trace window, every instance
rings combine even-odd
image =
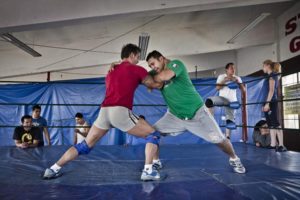
[[[299,125],[300,105],[300,100],[294,100],[296,101],[284,101],[283,103],[284,119],[283,118],[284,124],[284,128],[299,129]],[[282,89],[284,97],[285,100],[288,99],[293,99],[300,98],[300,72],[299,72],[282,77]]]

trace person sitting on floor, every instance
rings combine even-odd
[[[265,148],[270,147],[271,141],[270,135],[270,131],[268,127],[267,122],[264,120],[260,120],[260,121],[256,123],[252,137],[253,139],[254,144],[258,147],[262,147]]]
[[[41,133],[41,132],[40,128],[36,127],[33,127],[32,122],[32,117],[29,115],[24,115],[21,119],[22,125],[15,128],[13,136],[13,138],[17,147],[24,148],[37,147],[39,143],[39,137]]]
[[[74,145],[75,145],[84,141],[90,129],[88,126],[90,125],[85,121],[85,120],[82,113],[76,113],[75,118],[77,128],[74,131]]]

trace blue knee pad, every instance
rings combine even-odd
[[[87,144],[85,140],[83,141],[82,142],[75,145],[74,146],[74,147],[78,152],[79,155],[86,154],[88,154],[91,150],[91,149]]]
[[[152,133],[146,137],[146,141],[147,143],[151,143],[157,145],[159,145],[160,139],[160,133],[156,131]]]

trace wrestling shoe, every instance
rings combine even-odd
[[[42,176],[43,179],[53,179],[61,176],[63,174],[59,172],[60,171],[56,172],[53,170],[49,168],[47,168]]]
[[[158,171],[153,169],[151,173],[149,173],[145,170],[144,169],[141,176],[141,180],[144,181],[151,181],[160,180],[160,175]]]
[[[158,171],[162,169],[163,167],[161,161],[157,161],[159,162],[154,162],[152,166],[153,169]]]
[[[245,168],[241,162],[240,158],[236,158],[238,159],[232,160],[230,158],[229,163],[233,168],[233,171],[237,173],[242,174],[246,173],[246,169]]]
[[[276,148],[276,152],[286,152],[287,151],[286,147],[282,146],[280,146]]]

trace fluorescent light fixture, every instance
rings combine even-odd
[[[145,60],[147,52],[147,50],[148,46],[150,37],[148,33],[142,33],[139,37],[139,47],[141,50],[141,54],[140,58],[141,60]]]
[[[37,52],[27,45],[16,38],[12,35],[8,33],[4,33],[0,35],[2,36],[1,37],[8,42],[9,42],[14,45],[26,52],[33,56],[34,57],[38,57],[42,56],[41,54]]]
[[[236,39],[245,33],[251,30],[252,29],[262,21],[268,16],[272,14],[270,13],[263,13],[255,19],[249,24],[245,27],[238,33],[229,40],[226,42],[229,44],[233,44]]]

